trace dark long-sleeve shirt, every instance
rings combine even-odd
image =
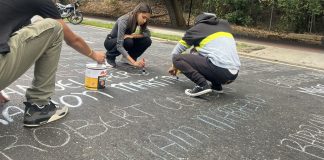
[[[128,20],[130,15],[126,14],[118,18],[110,34],[112,38],[116,38],[117,36],[117,49],[122,55],[126,57],[129,55],[127,51],[126,50],[123,45],[124,41],[124,37],[126,34],[129,35],[135,32],[130,29],[132,27],[128,27]],[[150,37],[150,31],[146,28],[140,30],[140,34],[143,34],[145,38],[146,37]]]

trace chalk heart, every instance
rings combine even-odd
[[[16,142],[17,140],[18,139],[14,136],[8,135],[0,135],[0,151],[5,149]]]

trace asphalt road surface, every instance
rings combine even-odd
[[[59,104],[69,106],[70,112],[64,119],[41,127],[31,129],[22,127],[24,94],[25,90],[30,84],[33,73],[32,68],[23,76],[4,91],[11,96],[11,101],[0,109],[0,160],[23,160],[27,159],[42,160],[96,160],[167,159],[214,160],[241,159],[245,160],[254,159],[274,159],[278,160],[295,159],[299,160],[314,159],[324,159],[324,74],[320,71],[316,71],[241,57],[242,67],[237,80],[233,83],[224,87],[225,94],[211,93],[198,98],[190,98],[184,94],[184,90],[194,85],[182,74],[178,80],[168,75],[167,70],[171,64],[170,55],[174,45],[166,42],[154,40],[152,45],[144,55],[147,65],[145,74],[140,70],[119,62],[117,69],[108,69],[107,85],[105,89],[97,91],[84,90],[84,80],[85,64],[94,62],[88,58],[81,55],[64,44],[57,74],[56,95],[51,98]],[[103,43],[108,31],[82,26],[71,26],[73,30],[83,37],[95,49],[104,50]]]

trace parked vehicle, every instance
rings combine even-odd
[[[67,20],[71,23],[77,25],[75,24],[80,24],[83,20],[83,16],[81,12],[81,11],[78,10],[78,8],[80,5],[80,0],[78,0],[75,2],[70,4],[64,5],[60,3],[56,3],[56,7],[58,8],[59,12],[60,13],[62,18],[67,18]]]

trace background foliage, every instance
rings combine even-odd
[[[191,11],[192,15],[196,15],[202,12],[211,12],[216,13],[219,17],[228,19],[232,23],[244,26],[266,29],[274,31],[302,33],[308,32],[309,33],[324,33],[324,0],[192,0]],[[191,0],[180,0],[183,7],[184,12],[190,12],[190,4]]]

